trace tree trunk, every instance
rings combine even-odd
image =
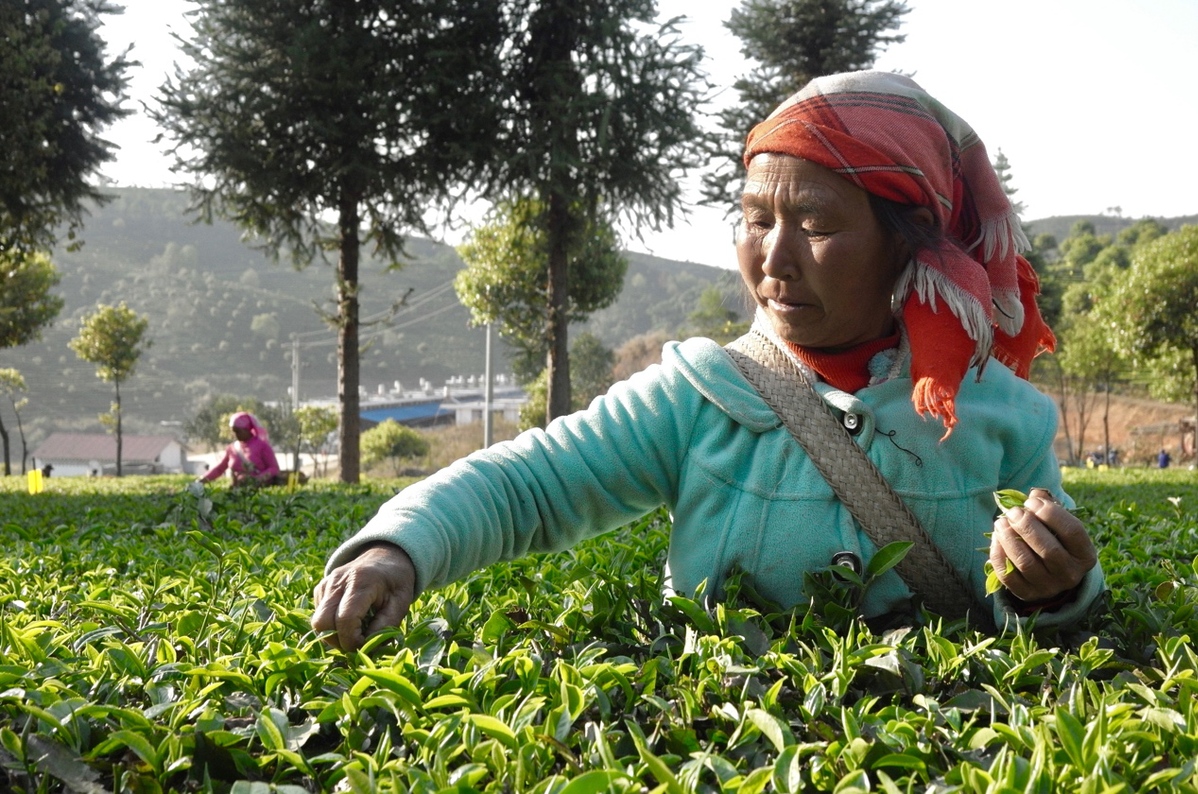
[[[18,410],[14,404],[14,414],[16,418],[21,444],[22,453],[21,464],[21,475],[25,475],[27,470],[26,464],[28,459],[28,451],[26,438],[23,429],[23,424]]]
[[[1092,383],[1088,380],[1083,378],[1077,378],[1074,383],[1074,399],[1077,417],[1076,423],[1077,427],[1078,454],[1083,460],[1086,456],[1084,445],[1085,434],[1091,417],[1091,408],[1095,399],[1091,394]]]
[[[340,253],[337,272],[338,306],[338,395],[340,406],[339,453],[341,482],[357,484],[360,477],[359,320],[358,279],[360,248],[360,218],[356,199],[343,199],[339,211]]]
[[[1110,399],[1111,384],[1109,380],[1105,383],[1105,397],[1103,417],[1102,416],[1104,438],[1105,462],[1109,464],[1113,463],[1113,458],[1110,443],[1109,421]]]
[[[116,395],[115,406],[116,420],[115,424],[116,432],[116,476],[119,477],[123,476],[122,465],[122,448],[123,444],[122,431],[122,416],[119,380],[115,382],[115,391]]]
[[[546,418],[547,422],[571,412],[571,390],[568,345],[568,237],[570,218],[566,197],[554,191],[549,197],[547,237],[549,241],[548,308],[547,324],[549,332]]]
[[[1195,462],[1198,463],[1198,344],[1191,349],[1195,375],[1195,410],[1193,430],[1194,440],[1194,444]],[[1184,440],[1182,449],[1184,450]]]
[[[1067,455],[1066,464],[1073,465],[1077,463],[1077,459],[1074,454],[1072,438],[1069,423],[1067,378],[1062,368],[1058,366],[1060,388],[1059,407],[1061,414],[1061,425],[1065,436]]]
[[[10,452],[9,434],[3,423],[2,419],[0,419],[0,441],[2,441],[4,461],[4,476],[11,476]]]

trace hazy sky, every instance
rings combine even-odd
[[[904,71],[974,127],[992,154],[1001,148],[1011,164],[1013,180],[1027,220],[1054,215],[1097,214],[1118,206],[1126,217],[1171,217],[1198,213],[1198,155],[1193,150],[1198,127],[1198,0],[908,0],[909,11],[900,30],[908,39],[881,55],[876,68]],[[110,129],[108,137],[123,148],[104,173],[120,185],[163,186],[174,184],[165,159],[150,142],[157,132],[141,112],[137,100],[150,101],[177,56],[171,31],[187,35],[186,0],[123,0],[125,15],[109,19],[102,33],[114,51],[133,42],[132,56],[144,64],[132,72],[135,115]],[[665,257],[734,268],[731,222],[716,210],[698,208],[669,231],[627,241],[628,247]],[[712,81],[725,86],[747,70],[736,39],[721,26],[737,3],[732,0],[658,0],[662,17],[685,15],[684,38],[704,45]]]

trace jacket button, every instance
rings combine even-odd
[[[840,551],[833,555],[831,561],[831,565],[844,567],[852,571],[860,577],[863,573],[863,566],[861,558],[856,554],[850,551]]]
[[[842,422],[845,429],[852,435],[857,435],[863,427],[863,422],[858,414],[851,412],[845,412]]]

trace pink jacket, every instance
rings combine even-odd
[[[256,437],[244,442],[236,441],[228,445],[223,459],[200,478],[206,482],[221,476],[227,469],[231,469],[235,482],[243,476],[249,476],[261,482],[267,482],[280,472],[275,454],[270,444]]]

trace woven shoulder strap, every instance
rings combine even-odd
[[[877,548],[896,541],[912,541],[914,545],[895,570],[931,611],[951,619],[965,618],[972,609],[975,623],[987,621],[989,614],[983,605],[977,604],[971,591],[872,462],[841,425],[795,363],[767,337],[755,328],[725,347],[741,372],[778,416]]]

